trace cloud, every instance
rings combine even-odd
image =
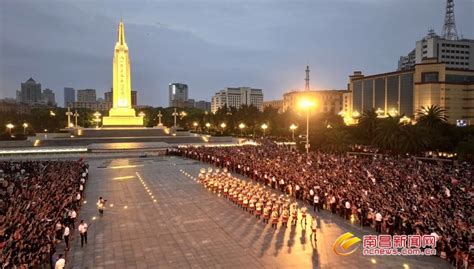
[[[398,57],[409,52],[430,26],[440,32],[444,13],[444,0],[388,0],[278,1],[262,0],[152,1],[62,1],[8,0],[0,2],[0,97],[13,96],[21,82],[32,76],[44,86],[56,91],[57,101],[62,104],[62,87],[95,88],[100,92],[110,89],[111,80],[111,66],[118,19],[124,17],[126,35],[132,62],[132,85],[139,90],[139,103],[154,105],[167,105],[167,87],[170,82],[189,83],[191,98],[209,100],[213,92],[228,86],[250,86],[264,89],[265,99],[281,98],[282,93],[290,89],[304,87],[304,66],[310,63],[312,86],[320,89],[345,88],[348,75],[354,70],[362,70],[366,74],[393,71],[396,67]],[[456,8],[457,24],[465,36],[472,37],[474,33],[470,26],[474,4],[468,0],[458,0]]]

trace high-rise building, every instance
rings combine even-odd
[[[21,84],[21,89],[17,94],[17,101],[20,102],[31,104],[36,104],[41,103],[42,99],[41,84],[36,82],[33,78],[30,77],[26,82],[22,83]]]
[[[189,101],[188,100],[188,86],[187,84],[179,83],[170,83],[169,86],[169,107],[185,107],[185,102]]]
[[[416,47],[406,56],[401,56],[398,63],[398,71],[409,70],[414,68],[415,64],[419,64],[426,59],[435,59],[440,63],[445,63],[448,68],[453,68],[465,70],[474,70],[474,40],[470,39],[459,38],[456,28],[454,16],[454,0],[446,0],[446,10],[442,33],[442,35],[438,36],[433,29],[430,29],[427,36],[416,42]]]
[[[111,88],[111,91],[108,91],[104,93],[104,98],[105,102],[107,102],[112,103],[113,101],[113,93]]]
[[[401,56],[398,63],[398,69],[399,71],[413,69],[415,65],[416,61],[416,50],[414,49],[406,56]]]
[[[264,101],[263,104],[264,111],[266,108],[270,108],[277,109],[279,113],[283,112],[283,100],[281,99],[279,100],[274,100]]]
[[[64,107],[72,106],[72,104],[76,101],[75,90],[74,88],[69,87],[65,87],[64,90]]]
[[[197,101],[194,103],[194,107],[198,109],[201,109],[206,111],[210,111],[211,109],[211,102],[209,102],[201,100],[202,101]]]
[[[82,90],[77,90],[77,102],[82,102],[89,103],[96,102],[97,98],[96,91],[95,89],[80,89]]]
[[[104,93],[104,101],[108,103],[112,103],[113,101],[113,92],[111,91],[109,91]],[[131,101],[132,107],[136,107],[137,105],[137,91],[132,90],[131,93]]]
[[[43,90],[42,95],[42,103],[49,106],[56,106],[55,95],[55,94],[51,89],[47,88]]]
[[[441,63],[445,63],[447,68],[453,68],[467,70],[474,70],[474,40],[465,39],[455,40],[449,40],[441,37],[432,32],[430,32],[426,37],[421,40],[416,42],[415,57],[415,62],[418,64],[427,59],[435,59]]]
[[[474,121],[474,74],[474,70],[464,70],[452,68],[446,63],[441,63],[434,59],[426,59],[421,64],[416,64],[414,69],[366,76],[364,76],[359,70],[349,77],[349,85],[351,104],[343,110],[350,115],[361,114],[368,109],[376,109],[381,116],[394,115],[404,115],[413,118],[418,110],[423,106],[437,105],[445,109],[449,122],[454,124],[458,120]]]
[[[327,113],[338,114],[343,108],[343,94],[348,91],[344,90],[312,90],[296,91],[298,90],[288,92],[283,95],[283,101],[281,111],[284,112],[298,109],[300,103],[302,99],[308,99],[315,100],[317,105],[314,111],[318,113]]]
[[[218,92],[212,97],[211,102],[211,112],[215,113],[218,109],[225,106],[239,108],[243,105],[251,105],[256,107],[260,110],[263,110],[263,93],[262,89],[255,89],[248,87],[239,87],[237,88],[226,88]]]

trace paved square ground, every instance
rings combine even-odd
[[[327,212],[318,213],[319,226],[316,245],[310,239],[310,226],[304,229],[300,226],[284,228],[280,227],[275,231],[269,226],[264,224],[226,200],[210,192],[183,172],[197,177],[199,169],[208,165],[191,160],[174,157],[158,157],[154,158],[90,159],[90,177],[86,187],[85,197],[87,202],[82,208],[78,218],[84,219],[90,224],[88,245],[81,249],[78,231],[74,232],[73,248],[68,255],[68,268],[408,268],[449,268],[448,264],[438,257],[367,257],[358,252],[346,257],[337,256],[331,249],[334,240],[345,232],[351,232],[357,236],[374,233],[370,230],[363,229]],[[105,216],[98,216],[95,203],[100,195],[108,200]]]

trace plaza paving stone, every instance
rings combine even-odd
[[[197,176],[200,168],[210,166],[195,161],[176,157],[90,159],[90,176],[86,187],[85,196],[86,201],[79,214],[79,219],[85,219],[90,225],[88,232],[88,244],[81,249],[79,234],[75,231],[72,250],[68,253],[67,268],[404,268],[405,263],[411,268],[450,268],[446,262],[436,257],[371,257],[362,255],[360,251],[346,257],[337,256],[330,248],[337,237],[348,231],[359,237],[375,232],[343,220],[339,217],[324,211],[317,213],[319,227],[316,245],[309,237],[311,232],[309,226],[305,229],[301,226],[284,228],[279,226],[275,232],[269,225],[265,225],[223,198],[212,193],[184,173]],[[104,216],[98,216],[95,203],[100,195],[108,200]]]

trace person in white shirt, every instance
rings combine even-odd
[[[317,229],[317,224],[316,217],[313,217],[312,222],[311,228],[312,232],[310,236],[310,238],[313,237],[314,241],[317,241],[316,235]]]
[[[381,213],[379,212],[378,211],[375,215],[376,227],[376,231],[379,233],[381,233],[381,229],[382,221],[383,218]]]
[[[347,200],[345,203],[345,218],[348,219],[350,218],[351,212],[351,206],[349,201]]]
[[[64,259],[62,254],[59,254],[59,259],[56,261],[54,269],[64,269],[65,267],[65,259]]]
[[[295,188],[295,197],[298,199],[300,195],[300,186],[297,184]]]
[[[69,210],[69,215],[68,213],[70,224],[71,224],[73,229],[75,229],[75,220],[77,216],[77,214],[75,210],[73,208],[70,212]]]
[[[81,198],[81,195],[79,191],[76,196],[76,201],[75,199],[76,205],[77,206],[79,207]]]
[[[85,220],[81,220],[79,225],[78,227],[79,233],[80,231],[81,241],[81,247],[83,247],[84,243],[87,245],[87,234],[88,224],[83,221]]]
[[[56,225],[55,229],[56,233],[55,239],[59,241],[60,241],[62,237],[62,233],[63,227],[60,221],[59,220],[56,224]]]
[[[319,213],[320,211],[320,204],[319,197],[316,193],[313,198],[313,209],[314,213],[316,210],[316,208]]]
[[[70,230],[68,226],[66,225],[64,228],[63,237],[65,241],[66,246],[66,250],[70,249],[69,248],[69,240]]]

